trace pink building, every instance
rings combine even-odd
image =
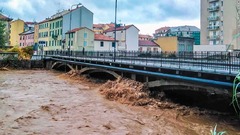
[[[24,32],[20,34],[19,35],[20,39],[19,43],[21,44],[19,45],[20,47],[21,48],[34,45],[34,30],[30,30],[25,32]]]

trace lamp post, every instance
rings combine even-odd
[[[117,46],[116,39],[116,34],[117,30],[116,32],[117,23],[116,25],[117,17],[117,0],[115,0],[115,28],[114,32],[115,30],[114,37],[114,63],[116,60],[116,44]]]
[[[71,31],[71,27],[72,15],[72,8],[75,6],[79,7],[78,6],[83,4],[79,3],[77,4],[73,4],[70,9],[70,18],[69,27],[69,31]],[[71,33],[69,33],[69,38],[68,36],[69,40],[69,44],[68,42],[69,46],[68,44],[69,57],[70,55],[71,49],[70,51],[71,47],[71,43],[70,38]]]

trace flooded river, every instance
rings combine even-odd
[[[185,116],[179,116],[178,110],[170,109],[163,109],[165,110],[151,108],[132,106],[123,104],[105,99],[99,92],[99,85],[84,81],[73,81],[63,78],[60,73],[55,73],[51,71],[39,70],[25,70],[23,71],[0,71],[0,134],[3,135],[83,135],[210,135],[210,131],[217,123],[219,131],[225,131],[230,135],[240,135],[239,124],[234,120],[224,116],[191,115]]]

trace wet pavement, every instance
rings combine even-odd
[[[209,135],[212,128],[218,123],[218,130],[225,131],[229,134],[235,135],[240,134],[240,130],[235,127],[236,123],[217,117],[191,115],[186,117],[179,115],[178,111],[169,109],[164,110],[126,105],[111,101],[106,100],[103,95],[100,94],[98,85],[82,81],[72,81],[61,76],[61,73],[56,73],[51,71],[39,70],[24,70],[20,71],[0,71],[0,135],[67,135],[150,135]]]

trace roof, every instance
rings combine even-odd
[[[154,38],[150,35],[139,34],[139,39],[140,37],[143,38]]]
[[[104,25],[105,24],[93,24],[93,28],[102,28]]]
[[[116,31],[126,30],[133,26],[139,30],[138,28],[133,25],[127,25],[125,26],[121,26],[116,28]],[[115,27],[110,27],[110,28],[104,31],[105,32],[111,32],[115,31]]]
[[[114,41],[114,38],[109,37],[101,34],[95,34],[94,37],[95,40],[102,41]]]
[[[19,34],[20,35],[24,35],[33,34],[34,32],[34,30],[30,30],[32,29],[29,30]]]
[[[78,32],[77,31],[84,29],[87,29],[91,31],[92,31],[92,30],[86,27],[82,27],[78,28],[75,28],[67,32],[66,33],[66,34]]]
[[[195,26],[191,26],[185,25],[186,26],[182,26],[172,27],[170,28],[171,32],[184,31],[200,31],[200,29]]]
[[[157,33],[161,31],[167,31],[171,28],[169,27],[165,27],[167,26],[163,27],[162,27],[156,30],[155,29],[155,33]]]
[[[139,40],[139,46],[152,46],[159,47],[155,42],[148,40]]]
[[[9,21],[14,20],[12,19],[7,17],[0,13],[0,20]]]

